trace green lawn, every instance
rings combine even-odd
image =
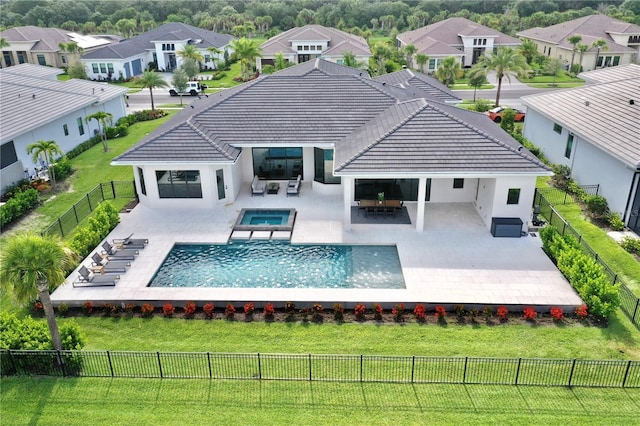
[[[480,425],[488,424],[601,425],[606,424],[639,425],[640,389],[618,389],[506,386],[456,385],[425,385],[365,383],[194,380],[154,379],[56,378],[3,378],[0,403],[4,424],[59,425],[64,418],[64,425],[161,424],[211,424],[245,424],[278,425],[289,423],[299,425],[337,424],[350,425],[417,425],[430,424]]]
[[[532,87],[544,88],[551,87],[566,88],[584,86],[584,80],[578,78],[572,77],[566,73],[562,73],[562,74],[555,77],[546,75],[541,75],[537,76],[527,79],[520,79],[520,81]]]

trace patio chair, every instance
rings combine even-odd
[[[131,237],[135,234],[131,233],[130,235],[123,239],[113,239],[112,242],[113,245],[119,248],[131,248],[144,249],[145,245],[149,242],[147,238],[140,238],[134,239]]]
[[[92,264],[91,268],[94,273],[98,271],[102,273],[126,272],[127,268],[131,266],[131,261],[125,260],[111,261],[102,257],[99,253],[95,252],[94,253],[91,258],[92,260]]]
[[[257,195],[259,195],[264,196],[266,189],[266,183],[264,182],[260,182],[260,181],[257,175],[255,175],[251,184],[251,186],[252,196]]]
[[[92,274],[83,264],[79,270],[79,275],[78,279],[72,283],[73,287],[87,287],[110,286],[116,286],[116,281],[120,278],[119,275],[100,275]]]
[[[110,244],[107,240],[102,244],[103,252],[101,255],[109,260],[117,259],[118,260],[134,260],[135,256],[139,254],[139,250],[131,248],[118,249]]]
[[[299,194],[301,182],[301,175],[298,175],[297,179],[293,180],[289,180],[286,193],[287,197],[291,195],[292,196],[298,196]]]

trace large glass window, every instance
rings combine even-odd
[[[334,163],[334,149],[326,149],[314,148],[314,180],[326,184],[338,184],[341,182],[341,178],[333,175]]]
[[[141,191],[143,195],[147,195],[146,191],[146,187],[145,183],[143,170],[139,167],[137,168],[139,180]]]
[[[509,205],[515,205],[519,204],[520,189],[518,188],[511,188],[508,190],[507,203]]]
[[[158,186],[159,198],[202,198],[202,194],[200,172],[196,170],[173,170],[169,171],[161,170],[156,170],[156,177]]]
[[[107,71],[106,64],[102,63],[99,64],[100,68],[100,72],[103,73],[107,73]]]
[[[568,136],[567,141],[565,152],[565,156],[568,160],[571,156],[572,149],[574,138],[574,136],[571,132]]]
[[[97,63],[92,63],[92,69],[93,73],[97,73],[99,72],[99,68]]]
[[[0,168],[4,169],[4,168],[17,162],[18,161],[17,156],[15,149],[14,142],[10,141],[1,145],[0,154]]]
[[[378,193],[383,192],[385,195],[385,199],[395,199],[405,201],[417,201],[419,179],[382,179],[378,180],[372,179],[355,179],[355,200],[371,199],[375,200],[378,199]],[[428,201],[430,197],[430,179],[427,182],[427,192],[425,195],[425,201]]]
[[[44,54],[38,54],[36,55],[37,59],[39,65],[46,66],[46,60]]]
[[[79,133],[80,135],[84,135],[85,132],[83,124],[82,118],[77,118],[77,122]]]
[[[295,179],[299,174],[303,174],[303,161],[302,148],[296,147],[288,147],[286,148],[253,148],[252,152],[254,173],[258,175],[260,179],[282,180]]]

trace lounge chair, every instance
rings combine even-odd
[[[119,275],[100,275],[92,274],[84,265],[80,267],[78,280],[73,282],[73,287],[86,287],[109,286],[116,286],[116,281],[120,278]]]
[[[294,195],[298,197],[301,183],[301,175],[299,174],[295,180],[289,180],[287,187],[287,192],[286,190],[287,197],[291,195],[292,196]]]
[[[101,245],[104,250],[101,255],[109,260],[134,260],[135,256],[139,254],[139,250],[131,248],[118,249],[106,241]]]
[[[102,273],[126,272],[128,267],[131,266],[131,262],[127,260],[111,261],[102,257],[99,253],[95,252],[94,253],[91,258],[92,262],[91,270],[94,272],[98,271]]]
[[[257,175],[255,175],[251,184],[251,186],[252,196],[257,195],[259,195],[264,196],[266,189],[266,183],[264,182],[260,182],[260,181]]]
[[[113,239],[112,244],[118,248],[132,248],[143,249],[148,242],[148,239],[144,238],[140,238],[134,239],[131,237],[135,234],[131,233],[130,235],[123,239]]]

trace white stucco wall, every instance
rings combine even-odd
[[[492,215],[493,204],[494,204],[496,180],[495,178],[481,178],[478,183],[478,193],[477,198],[473,203],[478,214],[488,228],[490,228]]]
[[[571,177],[581,185],[589,185],[600,184],[599,194],[607,198],[610,209],[616,212],[624,212],[633,178],[634,171],[623,163],[612,157],[602,150],[575,135],[571,154],[569,160],[564,156],[568,136],[571,129],[563,128],[560,135],[553,130],[553,122],[529,107],[523,132],[524,136],[543,150],[548,159],[553,163],[568,165],[572,170]]]
[[[464,181],[463,188],[453,188],[453,178],[432,178],[431,185],[430,202],[441,202],[445,203],[456,202],[470,202],[474,199],[477,185],[477,178],[465,178]]]
[[[106,68],[108,64],[113,64],[114,71],[111,77],[113,79],[119,79],[122,74],[122,78],[127,78],[127,73],[125,69],[128,63],[129,71],[132,77],[136,77],[133,74],[132,62],[138,59],[141,60],[142,71],[144,71],[152,59],[151,52],[144,52],[124,59],[81,59],[81,63],[85,66],[88,78],[92,80],[106,80],[108,77],[108,72],[104,73],[100,72],[100,64],[104,64]],[[94,73],[92,64],[98,64],[98,72]]]

